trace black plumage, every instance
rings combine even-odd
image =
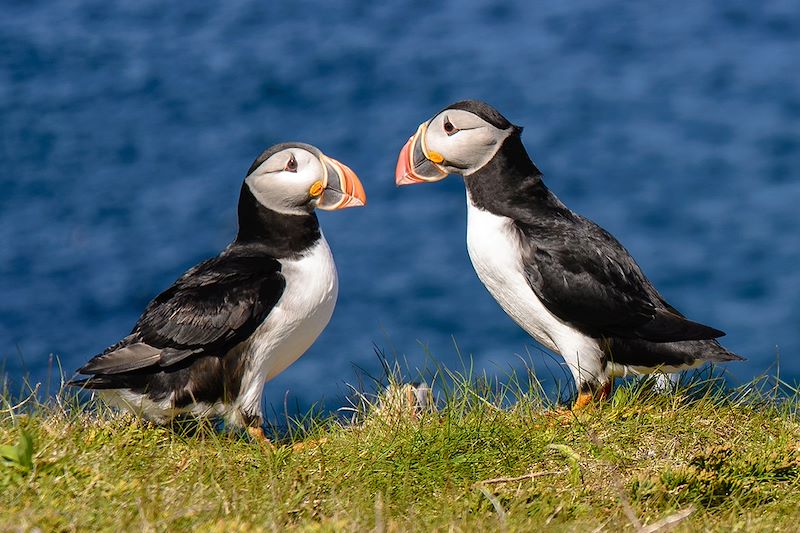
[[[153,402],[168,401],[161,411],[179,410],[192,404],[228,404],[239,396],[243,377],[248,367],[249,347],[246,342],[264,322],[281,299],[286,287],[282,261],[301,257],[320,243],[321,235],[318,220],[311,207],[293,214],[275,211],[258,202],[246,181],[242,186],[238,207],[239,229],[235,240],[217,256],[204,261],[190,269],[150,302],[128,335],[87,362],[78,372],[90,377],[69,381],[68,385],[97,390],[124,390]],[[320,153],[309,145],[275,145],[262,154],[248,172],[248,176],[270,156],[290,146],[296,146]],[[245,424],[261,422],[255,413],[240,412]]]
[[[720,330],[686,319],[659,294],[624,247],[610,234],[591,221],[571,211],[544,185],[542,173],[530,159],[521,141],[518,126],[512,131],[488,163],[464,178],[472,202],[478,207],[494,214],[510,218],[519,238],[522,265],[529,285],[536,295],[552,314],[588,336],[603,340],[604,351],[610,359],[622,364],[652,367],[661,365],[688,364],[699,358],[719,361],[741,359],[723,348],[713,339],[725,335]],[[457,108],[472,111],[470,103],[459,103]],[[476,107],[479,116],[488,121],[485,109]],[[493,116],[491,122],[496,125],[499,121]]]
[[[464,100],[452,104],[446,107],[443,111],[451,109],[467,111],[474,114],[500,130],[504,130],[512,128],[514,132],[520,133],[523,128],[512,123],[492,106],[484,102],[476,100]]]
[[[280,298],[285,286],[280,263],[264,245],[234,243],[217,257],[205,261],[189,270],[170,287],[151,301],[129,335],[91,360],[78,371],[83,374],[93,374],[89,379],[70,382],[91,389],[128,388],[139,393],[147,392],[154,402],[167,397],[179,382],[192,383],[196,401],[222,400],[226,388],[228,395],[238,395],[237,377],[240,378],[242,364],[233,348],[251,335],[266,317]],[[228,375],[228,384],[224,385],[223,375]],[[203,386],[204,381],[214,386]]]
[[[238,207],[239,229],[233,247],[241,246],[254,243],[266,254],[278,259],[295,257],[311,247],[320,239],[321,233],[317,216],[313,211],[299,215],[288,214],[275,211],[266,207],[257,201],[247,184],[242,185]]]
[[[79,369],[82,374],[117,374],[157,364],[162,367],[168,367],[188,357],[205,354],[221,355],[251,335],[279,299],[285,286],[285,281],[280,273],[280,263],[254,246],[238,246],[228,249],[219,256],[205,261],[189,270],[170,287],[151,301],[137,322],[130,335]],[[151,347],[154,356],[139,347],[144,345]]]

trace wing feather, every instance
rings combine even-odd
[[[161,350],[141,342],[133,342],[114,351],[98,355],[77,371],[83,374],[91,374],[100,373],[105,374],[112,373],[127,372],[155,364],[157,364],[161,355]]]
[[[615,238],[593,223],[574,214],[574,218],[556,220],[555,224],[534,226],[516,222],[523,258],[523,264],[529,285],[542,302],[554,315],[595,337],[636,338],[656,342],[711,339],[725,335],[722,331],[687,319],[666,303],[647,279],[629,254]]]
[[[280,272],[280,263],[273,258],[260,255],[238,255],[229,253],[208,260],[189,270],[170,287],[151,301],[137,322],[130,335],[91,360],[78,371],[83,374],[112,374],[128,372],[154,365],[167,367],[199,354],[223,355],[234,346],[249,337],[268,315],[280,298],[285,288],[285,280]]]

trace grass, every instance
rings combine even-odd
[[[14,408],[7,393],[0,406],[0,531],[142,530],[263,531],[496,531],[661,531],[670,527],[678,531],[795,531],[800,520],[800,403],[796,390],[766,388],[766,379],[731,391],[712,379],[686,386],[671,394],[653,394],[646,384],[626,383],[617,389],[611,401],[575,417],[551,410],[537,387],[501,386],[451,375],[438,410],[413,417],[389,402],[359,401],[352,421],[314,415],[293,437],[308,440],[325,438],[321,444],[297,451],[286,445],[270,451],[235,433],[223,433],[202,425],[192,430],[153,426],[90,402],[83,405],[65,391],[43,404],[32,399]]]

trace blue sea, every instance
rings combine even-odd
[[[148,0],[8,0],[0,17],[0,367],[13,391],[26,379],[45,382],[58,360],[67,374],[128,332],[148,301],[195,263],[220,251],[234,237],[239,186],[253,159],[270,144],[290,140],[308,141],[356,170],[368,191],[368,207],[319,215],[341,274],[339,303],[328,329],[301,359],[267,386],[266,401],[281,413],[324,401],[325,409],[336,409],[350,382],[382,372],[376,349],[400,360],[410,374],[435,362],[459,369],[462,361],[501,380],[531,361],[547,386],[564,377],[556,358],[549,356],[502,312],[477,279],[466,254],[464,184],[456,176],[434,185],[396,189],[393,176],[397,153],[418,124],[449,103],[466,97],[487,100],[524,129],[523,140],[550,187],[567,205],[616,234],[668,300],[692,318],[728,332],[723,344],[749,359],[726,367],[734,384],[780,367],[781,378],[800,381],[800,5],[795,0],[618,2],[606,0],[568,2],[400,1],[283,2],[250,0],[171,2]]]

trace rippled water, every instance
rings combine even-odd
[[[597,221],[619,238],[669,300],[688,315],[727,331],[726,346],[750,359],[728,367],[738,381],[766,371],[780,352],[783,377],[800,379],[800,74],[800,9],[796,1],[738,2],[592,2],[502,4],[472,0],[432,5],[426,2],[190,2],[56,0],[5,2],[0,23],[0,357],[13,383],[29,372],[36,381],[45,378],[50,354],[57,354],[68,372],[128,332],[144,305],[188,267],[223,248],[236,232],[235,206],[241,179],[255,156],[269,144],[302,139],[347,162],[360,174],[369,195],[369,208],[320,215],[341,274],[340,301],[330,326],[309,353],[268,386],[268,401],[306,404],[342,393],[355,365],[379,374],[372,344],[405,358],[411,367],[424,366],[426,349],[445,364],[458,366],[452,335],[465,355],[473,354],[476,368],[500,375],[521,364],[515,356],[530,349],[535,360],[543,360],[536,345],[504,315],[477,280],[466,255],[464,192],[460,180],[396,190],[392,177],[397,152],[418,123],[452,101],[468,97],[486,99],[526,130],[522,138],[554,191],[573,209]]]

